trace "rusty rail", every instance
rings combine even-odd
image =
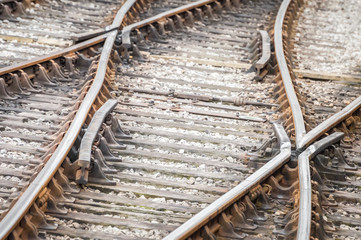
[[[334,127],[341,122],[345,120],[349,117],[355,112],[361,108],[361,96],[360,96],[339,112],[335,114],[314,128],[305,135],[300,143],[299,149],[302,149],[307,146],[311,143],[316,140],[329,130]]]
[[[290,107],[293,120],[293,126],[295,130],[296,145],[296,149],[299,154],[304,149],[337,125],[348,118],[361,107],[361,97],[358,98],[345,108],[310,131],[306,134],[306,124],[304,120],[301,106],[297,94],[293,85],[293,79],[291,75],[292,71],[290,64],[289,56],[285,56],[285,44],[288,40],[284,37],[289,29],[293,19],[290,15],[286,15],[290,7],[294,9],[297,4],[303,1],[284,0],[280,8],[276,19],[274,37],[276,57],[282,81],[287,98],[288,103]],[[298,157],[300,192],[297,234],[297,239],[302,240],[310,239],[311,234],[312,216],[312,193],[310,171],[309,160],[316,156],[320,152],[332,144],[341,140],[345,134],[337,132],[317,142],[310,146],[303,152]],[[288,25],[284,22],[288,20]]]
[[[7,74],[16,72],[27,68],[31,68],[36,65],[44,63],[67,55],[76,52],[95,46],[95,45],[104,43],[105,39],[111,34],[109,33],[118,29],[121,25],[123,20],[122,18],[121,11],[118,11],[111,25],[107,26],[100,30],[95,33],[91,32],[86,32],[84,36],[81,37],[81,39],[77,39],[77,41],[86,40],[66,48],[49,54],[48,55],[39,57],[13,65],[6,67],[0,69],[0,78]],[[0,3],[5,2],[13,2],[16,0],[0,0]]]
[[[136,23],[126,26],[122,31],[122,45],[128,48],[131,46],[131,41],[130,34],[133,30],[142,28],[150,25],[156,23],[167,20],[168,18],[176,16],[180,14],[187,14],[188,18],[193,18],[193,13],[189,12],[191,11],[198,8],[214,3],[219,4],[219,0],[202,0],[192,3],[159,14],[152,17]],[[176,18],[176,21],[181,21],[183,22],[178,22],[178,24],[182,25],[184,21],[180,18]],[[238,1],[233,1],[236,2]]]
[[[36,200],[41,191],[46,187],[66,157],[74,143],[87,117],[98,94],[102,87],[106,73],[106,67],[117,35],[117,31],[113,31],[108,36],[104,44],[102,53],[99,62],[99,66],[94,80],[92,85],[80,106],[74,119],[64,137],[57,148],[43,168],[21,196],[8,212],[0,223],[0,239],[4,239],[11,234],[13,230],[20,222],[27,213]],[[137,0],[128,0],[119,11],[114,21],[120,27],[121,21],[129,10]]]
[[[285,21],[285,17],[288,9],[291,5],[292,0],[284,0],[281,5],[278,12],[274,28],[274,42],[276,58],[284,89],[291,112],[293,120],[293,125],[295,132],[295,139],[296,149],[300,148],[302,140],[306,133],[305,122],[304,123],[303,113],[297,96],[295,90],[288,63],[285,56],[284,41],[288,41],[282,37],[288,33],[284,32]],[[310,168],[308,158],[315,151],[315,147],[311,147],[299,156],[298,161],[299,181],[300,191],[297,238],[299,240],[303,240],[310,239],[311,229],[311,214],[312,204],[311,199],[312,193],[310,172]]]
[[[48,61],[51,60],[65,56],[65,55],[91,47],[97,44],[103,43],[109,34],[110,33],[108,33],[80,43],[64,49],[49,54],[44,57],[40,57],[27,61],[17,64],[6,67],[0,69],[0,77],[1,77],[7,74],[15,72],[20,70],[24,70],[26,68],[30,68],[38,64],[40,64]]]
[[[284,0],[281,5],[279,10],[277,16],[274,29],[274,38],[275,52],[279,70],[281,75],[286,94],[290,107],[291,108],[296,137],[296,145],[298,149],[301,145],[302,137],[306,134],[305,124],[300,104],[295,91],[290,73],[289,67],[286,61],[283,44],[283,29],[285,16],[288,8],[292,0]]]
[[[316,142],[307,148],[304,152],[299,155],[298,159],[300,190],[299,216],[297,236],[297,240],[306,240],[310,239],[311,233],[312,211],[312,192],[310,170],[309,161],[322,151],[333,144],[340,141],[343,137],[344,133],[340,132],[336,132],[331,135],[326,137],[321,140]]]
[[[92,150],[92,146],[105,119],[115,107],[117,104],[117,100],[113,99],[110,99],[99,109],[97,111],[94,115],[82,139],[79,150],[79,157],[75,163],[80,167],[76,174],[76,182],[80,184],[84,184],[88,183],[88,173],[87,169],[90,169]]]
[[[175,230],[166,237],[163,240],[187,239],[192,234],[198,230],[202,227],[212,219],[218,215],[247,193],[250,189],[263,181],[282,166],[290,159],[291,153],[291,144],[289,139],[286,133],[281,125],[275,123],[273,126],[277,137],[280,144],[280,153],[241,183],[218,199]]]
[[[246,194],[249,189],[258,184],[271,175],[275,171],[285,164],[289,159],[291,155],[291,144],[284,129],[279,125],[275,124],[275,129],[281,143],[281,152],[274,158],[266,164],[244,181],[203,210],[178,228],[165,238],[165,240],[186,239],[200,229],[226,209],[233,203]],[[285,58],[283,46],[283,24],[286,12],[292,0],[285,0],[282,4],[278,13],[275,26],[275,48],[278,65],[285,89],[290,107],[291,107],[296,135],[296,142],[298,146],[301,140],[306,133],[302,112],[297,96],[295,92],[289,70]],[[140,22],[126,27],[122,33],[122,43],[127,47],[131,46],[130,32],[137,28],[145,27],[145,23]],[[158,19],[166,19],[169,15],[163,14],[158,15]],[[156,17],[153,22],[157,22]],[[175,10],[173,14],[178,13]]]
[[[286,18],[286,14],[292,4],[298,4],[298,1],[288,0],[284,0],[279,10],[274,29],[275,52],[279,70],[289,106],[291,110],[296,141],[296,148],[299,152],[333,127],[347,118],[361,106],[361,97],[357,98],[354,102],[341,111],[306,134],[306,127],[301,106],[293,84],[290,67],[286,59],[285,53],[284,42],[285,28],[287,27],[284,22]],[[315,143],[311,146],[299,156],[300,205],[299,212],[297,239],[310,239],[312,216],[312,209],[311,196],[312,194],[309,161],[320,152],[332,144],[339,141],[343,138],[344,133],[335,133],[330,136],[323,139]],[[276,164],[273,159],[258,171],[243,182],[189,220],[174,231],[164,239],[168,240],[172,239],[186,239],[192,234],[203,227],[207,223],[218,215],[243,195],[251,185],[259,183],[258,177],[261,178],[264,171],[271,164],[275,164],[271,167],[280,168],[286,161]],[[150,23],[141,22],[128,26],[122,33],[123,46],[131,46],[130,32],[134,30],[141,28]],[[153,18],[153,24],[170,16],[166,14],[161,14]],[[289,155],[291,151],[289,145]],[[175,10],[173,14],[178,13]],[[264,178],[268,177],[265,174]]]

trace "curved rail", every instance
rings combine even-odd
[[[355,112],[359,109],[361,108],[361,96],[360,96],[339,112],[327,119],[316,127],[314,128],[305,135],[300,143],[299,149],[300,148],[301,149],[305,147],[317,139],[332,128],[349,117]]]
[[[305,125],[302,110],[295,91],[290,73],[285,57],[283,45],[283,25],[286,13],[289,6],[292,0],[284,0],[281,5],[279,10],[277,16],[274,29],[274,38],[275,52],[278,65],[289,104],[291,108],[295,131],[296,137],[296,145],[298,149],[303,137],[306,133]]]
[[[323,135],[332,128],[349,117],[361,107],[361,97],[359,97],[341,111],[325,121],[306,134],[305,124],[301,107],[293,85],[289,67],[285,58],[284,45],[284,41],[288,41],[282,37],[285,33],[284,30],[286,13],[292,5],[290,4],[297,4],[297,1],[289,0],[284,0],[279,10],[275,24],[274,31],[274,36],[275,52],[278,65],[284,88],[290,108],[291,108],[296,140],[296,148],[299,153],[306,147]],[[312,212],[312,193],[310,171],[309,160],[316,156],[320,152],[332,144],[341,140],[345,134],[342,133],[335,133],[313,144],[300,154],[298,158],[300,194],[298,221],[297,239],[302,240],[310,239],[311,234]]]
[[[284,0],[281,5],[277,15],[274,30],[274,38],[275,52],[278,65],[287,99],[291,109],[296,138],[296,148],[299,149],[303,138],[306,134],[305,124],[300,104],[295,91],[287,62],[285,57],[283,41],[283,29],[285,16],[292,0]],[[312,194],[310,168],[308,159],[315,151],[315,147],[313,146],[299,156],[298,161],[299,178],[300,198],[299,206],[297,238],[299,240],[303,240],[310,239],[311,229],[311,212],[312,204],[311,200]]]
[[[113,31],[108,36],[104,44],[102,53],[99,62],[99,66],[93,83],[78,110],[76,115],[64,137],[58,147],[42,169],[33,181],[9,211],[0,223],[0,239],[6,238],[19,223],[29,210],[41,192],[48,184],[64,160],[74,143],[76,139],[101,88],[105,79],[106,69],[113,45],[118,31]],[[123,18],[136,1],[137,0],[128,0],[119,11],[114,21],[118,21],[118,27],[119,27]]]
[[[186,239],[192,234],[198,230],[205,225],[205,224],[218,215],[247,193],[250,189],[263,181],[288,161],[291,155],[291,144],[289,139],[285,131],[281,125],[275,123],[273,126],[279,142],[280,144],[280,153],[241,183],[218,199],[175,230],[163,239],[165,240]]]
[[[309,158],[314,150],[314,146],[312,146],[301,154],[298,158],[299,179],[300,187],[300,194],[299,211],[298,222],[297,239],[299,240],[303,239],[305,240],[310,238],[311,226],[311,212],[310,210],[312,206],[311,198],[311,194],[312,190],[310,173]]]
[[[41,57],[36,57],[36,58],[6,67],[0,68],[0,77],[4,75],[35,66],[35,65],[44,63],[50,60],[53,60],[75,52],[83,50],[94,46],[98,44],[102,44],[110,34],[112,32],[118,29],[121,25],[123,21],[121,8],[117,13],[113,20],[112,24],[105,27],[97,32],[94,36],[88,33],[84,33],[88,36],[83,36],[84,41],[75,44],[71,46],[58,51],[53,52]],[[15,0],[0,0],[0,4],[3,1],[7,1],[11,2]],[[76,40],[79,41],[79,39]]]
[[[90,169],[92,153],[92,146],[105,119],[110,113],[114,109],[118,102],[114,99],[110,99],[101,107],[97,111],[94,115],[81,141],[79,149],[79,155],[76,161],[77,165],[81,167],[77,172],[75,179],[77,183],[82,184],[88,184],[88,169]]]
[[[46,62],[50,60],[58,58],[73,52],[79,51],[103,42],[107,37],[110,34],[108,33],[88,40],[74,45],[70,47],[54,52],[49,54],[44,57],[40,57],[27,61],[17,64],[6,67],[0,69],[0,76],[17,71],[22,70],[25,68],[31,67],[38,64]]]
[[[326,148],[335,143],[340,141],[343,137],[344,133],[340,132],[336,132],[331,135],[326,137],[310,146],[302,153],[299,155],[298,160],[299,174],[300,190],[299,217],[298,221],[297,240],[306,240],[310,239],[311,233],[311,216],[312,208],[311,195],[312,191],[311,184],[310,170],[309,161]]]
[[[243,196],[251,187],[268,177],[286,162],[287,162],[291,154],[291,145],[289,141],[283,142],[282,141],[280,154],[270,161],[256,172],[236,187],[230,191],[182,225],[165,238],[164,240],[185,239],[198,230],[217,215]],[[302,110],[295,91],[289,69],[285,57],[283,45],[283,29],[285,16],[292,0],[284,0],[279,9],[275,25],[274,32],[276,58],[286,94],[292,113],[296,137],[296,147],[300,146],[301,141],[306,133]],[[142,25],[142,23],[136,23],[140,25],[133,24],[135,26],[129,25],[123,32],[123,44],[130,44],[129,32],[133,29]],[[309,176],[309,167],[305,166],[305,177]],[[281,126],[276,127],[276,132],[279,132]],[[283,133],[287,136],[284,130],[282,129]]]

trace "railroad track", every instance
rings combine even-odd
[[[1,1],[1,27],[0,39],[1,43],[0,54],[3,56],[1,64],[2,67],[8,66],[48,54],[52,52],[57,51],[72,45],[77,41],[85,39],[95,35],[105,30],[105,27],[111,24],[114,13],[122,6],[118,1],[65,1]]]
[[[60,50],[73,45],[78,42],[100,35],[110,30],[108,27],[113,22],[113,17],[124,1],[70,1],[66,0],[58,1],[29,1],[5,0],[0,2],[0,20],[1,24],[0,41],[1,42],[0,53],[3,57],[0,67],[10,66],[21,62],[43,56],[52,52]],[[131,16],[132,21],[137,21],[157,12],[178,6],[181,2],[173,1],[158,2],[146,12],[139,12],[138,15]]]
[[[20,64],[14,67],[3,68],[1,80],[1,122],[3,130],[1,136],[2,171],[1,176],[6,182],[2,185],[5,196],[1,208],[2,213],[8,208],[11,200],[17,197],[20,192],[37,170],[38,166],[64,135],[60,133],[69,126],[70,122],[79,106],[79,94],[87,81],[87,71],[93,60],[99,54],[97,42],[92,41],[94,46],[90,49],[86,44],[53,54],[46,57]],[[84,52],[76,52],[80,49]]]
[[[346,101],[334,107],[323,103],[315,107],[304,94],[303,80],[296,78],[293,62],[295,52],[289,51],[294,45],[295,25],[304,6],[302,1],[207,1],[203,0],[182,5],[179,1],[149,4],[143,1],[126,1],[118,12],[107,33],[65,49],[51,56],[0,70],[0,91],[2,99],[2,139],[5,157],[1,162],[3,183],[1,193],[2,208],[1,237],[20,239],[39,236],[51,239],[58,237],[111,239],[245,239],[273,239],[346,238],[359,237],[357,201],[358,197],[359,125],[361,100],[353,86],[337,98]],[[52,102],[43,99],[49,96],[56,97]],[[146,14],[140,15],[146,8],[153,9]],[[274,45],[272,57],[270,43]]]
[[[279,72],[274,79],[280,84],[275,90],[278,101],[286,111],[283,115],[286,129],[293,140],[297,158],[284,154],[283,161],[288,162],[287,170],[280,168],[276,171],[271,167],[280,162],[281,153],[261,168],[252,176],[226,194],[169,235],[166,239],[185,239],[189,237],[196,239],[223,238],[240,239],[250,237],[255,234],[260,238],[273,238],[276,233],[277,238],[296,239],[308,239],[312,238],[323,239],[332,238],[336,239],[359,238],[358,215],[356,209],[358,198],[357,190],[358,186],[357,179],[359,175],[356,164],[358,159],[355,155],[359,148],[359,123],[361,98],[357,96],[358,90],[349,91],[351,96],[356,94],[353,102],[334,115],[318,117],[318,122],[311,118],[309,110],[310,101],[305,105],[306,96],[302,96],[301,81],[295,78],[292,61],[291,48],[293,43],[289,37],[294,35],[293,26],[298,17],[296,13],[303,7],[303,1],[284,1],[281,6],[275,23],[274,34],[275,51]],[[264,200],[264,196],[256,189],[270,189],[269,183],[279,182],[268,193],[270,198],[268,202]],[[284,208],[274,212],[278,207],[281,198],[288,201],[292,208]],[[265,223],[268,228],[264,229],[264,219],[260,219],[258,215],[265,215],[272,218],[271,223]],[[334,133],[318,141],[319,136],[330,132]],[[247,208],[248,199],[253,199],[254,205]],[[313,122],[320,123],[315,127],[311,126]],[[251,231],[249,225],[256,224]],[[292,165],[298,167],[292,169]],[[348,212],[340,209],[348,209]],[[269,207],[270,202],[273,206]]]
[[[2,98],[1,103],[1,122],[3,130],[1,136],[2,171],[0,176],[8,182],[3,184],[3,203],[0,208],[2,213],[8,208],[11,201],[18,196],[22,187],[26,185],[40,163],[52,146],[57,143],[62,136],[60,133],[68,126],[77,108],[74,104],[79,104],[78,93],[86,82],[86,73],[93,59],[99,54],[98,49],[102,45],[98,44],[105,37],[101,37],[93,41],[89,41],[64,51],[60,51],[45,58],[38,58],[34,61],[20,64],[15,67],[4,68],[2,72],[1,85]],[[139,18],[143,18],[140,12]],[[138,16],[133,14],[133,18]]]

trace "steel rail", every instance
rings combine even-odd
[[[102,36],[107,34],[108,33],[118,29],[119,28],[119,24],[118,23],[122,20],[119,15],[118,13],[111,24],[106,26],[100,29],[95,30],[88,32],[83,33],[72,37],[72,41],[73,40],[76,42],[78,42],[90,39],[102,35]]]
[[[349,117],[355,112],[359,109],[361,108],[361,96],[357,98],[343,109],[339,112],[335,114],[314,128],[305,135],[300,143],[299,149],[302,149],[307,146],[311,143],[316,140],[325,133]]]
[[[299,179],[300,185],[300,195],[299,212],[297,234],[297,240],[309,240],[311,235],[312,209],[312,192],[310,170],[309,161],[326,148],[335,143],[340,141],[343,137],[344,133],[340,132],[336,132],[331,135],[326,137],[321,140],[316,142],[310,146],[303,152],[298,156]]]
[[[285,57],[283,45],[283,23],[288,9],[292,0],[284,0],[278,12],[275,24],[274,31],[275,53],[279,69],[289,104],[291,108],[296,138],[296,149],[300,152],[306,147],[332,128],[348,117],[354,112],[361,107],[361,97],[358,98],[341,111],[325,121],[309,132],[306,133],[302,110],[295,91],[290,73]],[[312,210],[312,191],[310,171],[309,160],[310,160],[323,150],[334,143],[340,141],[345,134],[339,132],[331,135],[313,144],[298,156],[299,179],[300,189],[300,195],[298,221],[297,236],[297,240],[308,240],[311,236]]]
[[[46,62],[50,60],[65,56],[65,55],[88,48],[97,44],[104,42],[107,37],[108,37],[109,33],[96,37],[88,40],[64,49],[51,53],[45,56],[40,57],[27,61],[21,62],[21,63],[2,68],[0,68],[0,76],[17,71],[30,67],[34,66],[38,64]]]
[[[162,240],[166,240],[187,239],[192,234],[198,230],[211,220],[230,206],[242,197],[252,188],[256,185],[262,182],[282,166],[290,159],[291,153],[291,143],[285,131],[281,125],[274,123],[274,129],[280,144],[280,153],[254,173],[234,188],[229,191],[214,202],[179,227]]]
[[[294,88],[287,63],[285,59],[283,44],[283,24],[286,12],[292,0],[284,0],[281,5],[278,12],[275,24],[274,31],[274,40],[275,52],[279,70],[282,78],[283,83],[286,93],[289,104],[291,108],[295,131],[296,137],[296,145],[299,149],[303,137],[306,133],[305,125],[302,111]]]
[[[51,179],[59,168],[73,145],[78,135],[99,92],[100,91],[104,81],[106,73],[106,67],[117,35],[117,31],[114,31],[109,34],[105,41],[99,62],[98,69],[92,85],[80,106],[68,130],[57,148],[45,165],[33,181],[23,193],[18,200],[8,212],[0,223],[0,239],[6,238],[19,223],[29,210],[36,200],[41,191],[47,186]],[[120,19],[124,19],[126,14],[136,1],[137,0],[128,0],[121,8],[118,13],[116,18],[120,27],[121,22]]]
[[[113,20],[112,24],[105,27],[100,32],[96,34],[98,36],[86,40],[61,50],[53,52],[45,56],[38,57],[30,60],[6,67],[0,68],[0,76],[27,68],[42,63],[46,62],[50,60],[65,56],[65,55],[91,47],[97,44],[103,43],[108,36],[109,36],[110,32],[117,30],[120,26],[122,22],[122,18],[121,11],[118,11],[116,15]],[[5,0],[6,1],[15,1],[13,0]],[[0,2],[4,1],[4,0],[0,0]]]
[[[114,99],[110,99],[100,107],[93,116],[92,120],[88,126],[84,135],[82,138],[79,149],[79,154],[78,159],[74,162],[80,167],[76,175],[75,179],[77,183],[82,184],[88,184],[88,169],[90,169],[92,154],[92,149],[94,142],[103,123],[105,119],[115,107],[117,105],[118,101]]]

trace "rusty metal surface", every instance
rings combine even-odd
[[[39,2],[36,0],[0,0],[0,3],[5,3],[20,2],[28,2],[26,3],[33,2]]]
[[[111,32],[51,55],[37,60],[40,63],[98,43],[105,42],[94,82],[78,111],[76,116],[59,147],[34,181],[35,185],[28,188],[21,198],[25,200],[25,204],[19,200],[0,224],[1,231],[11,228],[12,224],[20,223],[16,217],[25,215],[37,197],[36,192],[41,192],[62,162],[73,144],[102,86],[107,71],[106,67],[117,35],[117,31]],[[283,32],[282,27],[287,9],[292,0],[285,0],[282,5],[278,14],[275,27],[275,35],[276,55],[280,72],[291,109],[296,133],[296,148],[300,151],[316,140],[339,123],[347,118],[361,107],[361,97],[359,97],[344,109],[322,123],[306,134],[302,111],[293,86],[290,70],[287,64],[283,47]],[[239,185],[224,195],[164,239],[185,239],[247,193],[253,187],[263,181],[287,162],[291,155],[291,144],[283,128],[278,124],[274,124],[275,131],[280,144],[280,153]],[[300,198],[299,217],[297,239],[309,239],[311,231],[312,203],[311,204],[312,193],[309,160],[331,144],[340,141],[344,133],[335,133],[309,146],[298,158],[299,168]],[[130,44],[130,32],[135,29],[140,28],[167,18],[167,17],[187,11],[216,1],[206,1],[202,0],[158,15],[154,17],[129,26],[122,31],[123,39],[123,44]],[[126,12],[123,8],[130,8],[136,1],[132,0],[127,2],[119,12],[109,29],[118,29]],[[0,76],[33,65],[34,61],[29,62],[12,67],[0,69]],[[94,142],[94,135],[88,140]],[[269,55],[270,51],[265,50],[265,55]],[[84,158],[90,158],[88,152]],[[6,236],[1,232],[0,237]],[[80,154],[79,159],[84,157]]]
[[[292,70],[289,62],[288,48],[286,52],[283,47],[287,48],[287,36],[287,30],[294,19],[289,16],[285,17],[289,6],[298,5],[297,1],[292,1],[285,0],[281,7],[276,21],[275,30],[275,49],[278,65],[289,104],[292,110],[293,124],[296,136],[296,148],[299,153],[306,147],[311,144],[330,130],[349,117],[360,108],[361,102],[361,97],[358,98],[344,109],[319,125],[308,133],[306,133],[302,109],[300,105],[300,101],[297,96],[293,83],[293,79],[291,75]],[[299,176],[300,189],[297,239],[310,239],[313,218],[312,217],[313,212],[312,200],[315,202],[313,198],[312,191],[309,160],[310,160],[327,147],[339,141],[343,138],[344,134],[337,132],[315,143],[306,149],[298,158]],[[283,21],[288,22],[288,26],[284,24]]]
[[[46,56],[37,58],[17,64],[6,67],[0,69],[0,76],[27,68],[32,67],[38,64],[46,62],[50,60],[55,59],[74,52],[79,51],[83,49],[88,48],[97,44],[104,42],[104,38],[105,40],[109,34],[105,34],[92,39],[91,39],[62,50],[53,53]]]
[[[275,25],[274,30],[274,38],[275,52],[278,65],[282,78],[285,89],[290,106],[292,110],[293,121],[296,134],[296,145],[298,149],[301,145],[301,142],[303,137],[306,133],[305,125],[302,111],[296,94],[294,88],[288,67],[285,57],[283,45],[283,23],[287,9],[292,1],[290,0],[284,0],[280,8],[277,16]]]
[[[307,134],[302,110],[296,93],[293,85],[293,81],[290,75],[290,70],[287,63],[283,47],[283,34],[283,22],[288,8],[291,3],[291,0],[285,0],[282,5],[278,14],[275,27],[275,35],[276,55],[280,72],[282,77],[283,83],[292,112],[293,119],[296,136],[296,144],[297,150],[301,150],[338,124],[343,121],[360,108],[361,102],[361,96],[343,110],[321,124]],[[300,193],[300,203],[298,225],[297,239],[309,239],[311,235],[311,215],[312,207],[311,198],[312,194],[310,171],[309,161],[324,149],[333,144],[340,141],[344,135],[343,133],[335,133],[330,136],[323,139],[315,143],[299,156],[299,171]],[[185,239],[208,222],[225,209],[219,199],[209,207],[205,209],[164,239]],[[130,44],[130,39],[128,34],[133,28],[129,27],[128,32],[124,31],[123,43]],[[222,198],[227,196],[228,200],[232,198],[226,194]],[[240,185],[245,184],[247,180],[252,179],[252,176]]]
[[[309,161],[326,148],[339,141],[344,137],[344,133],[340,132],[336,132],[331,135],[313,144],[306,149],[303,153],[299,155],[298,160],[299,171],[300,189],[300,197],[299,216],[297,236],[297,240],[306,240],[310,239],[311,233],[311,221],[312,201],[311,197],[312,193],[311,181],[310,168]]]
[[[115,31],[110,33],[105,42],[99,62],[99,67],[94,82],[83,101],[75,117],[63,139],[51,157],[29,187],[25,191],[0,223],[0,230],[1,228],[0,238],[3,239],[7,237],[29,210],[30,208],[37,198],[40,192],[45,188],[60,166],[70,150],[78,135],[82,126],[85,121],[90,110],[103,84],[106,72],[106,68],[109,58],[118,31]],[[137,0],[128,0],[119,11],[119,19],[122,19],[136,1]],[[121,24],[119,20],[118,24]]]
[[[80,168],[81,175],[79,180],[76,181],[82,184],[87,184],[87,179],[84,175],[85,171],[90,167],[91,162],[92,150],[92,146],[103,123],[108,114],[114,109],[118,100],[110,99],[99,109],[95,113],[82,139],[79,150],[79,156],[77,162],[81,169]]]
[[[124,14],[119,10],[114,18],[114,19],[112,24],[101,29],[89,32],[86,32],[77,36],[73,38],[76,42],[81,42],[76,44],[58,51],[49,54],[44,56],[39,57],[26,61],[6,67],[0,68],[0,76],[20,70],[24,70],[26,68],[32,67],[38,64],[44,63],[51,60],[85,49],[103,43],[108,36],[110,32],[117,30],[121,25]],[[0,2],[16,2],[13,0],[1,0]]]
[[[78,42],[86,40],[92,38],[94,38],[101,35],[105,37],[106,33],[111,32],[115,30],[119,29],[120,26],[123,18],[123,14],[121,12],[117,12],[112,24],[104,27],[104,28],[96,30],[90,32],[86,32],[77,36],[73,37],[74,41]]]
[[[291,155],[291,144],[289,139],[286,133],[281,125],[275,123],[273,126],[277,137],[280,143],[280,153],[249,177],[234,188],[215,201],[211,205],[204,209],[188,221],[179,227],[165,238],[163,240],[187,239],[190,235],[199,229],[203,226],[213,218],[218,215],[228,207],[238,200],[244,195],[253,187],[263,181],[288,161]]]
[[[304,148],[305,147],[317,139],[329,130],[334,127],[338,124],[346,119],[350,116],[356,111],[361,108],[361,96],[357,98],[351,103],[339,112],[333,115],[333,116],[326,120],[310,131],[304,136],[298,147],[300,149]]]
[[[151,24],[159,21],[164,20],[169,17],[182,13],[189,11],[189,10],[197,8],[217,1],[213,0],[202,0],[194,3],[191,3],[184,6],[179,7],[175,9],[171,10],[165,12],[139,22],[126,26],[122,31],[122,44],[126,46],[130,46],[131,42],[130,38],[130,34],[134,29],[138,29]]]
[[[113,19],[117,11],[125,1],[81,1],[60,1],[54,2],[41,0],[41,1],[28,0],[24,1],[16,1],[8,3],[0,3],[0,18],[4,20],[1,35],[2,42],[0,51],[3,58],[0,67],[9,66],[33,59],[35,57],[41,57],[71,46],[75,44],[77,40],[86,40],[106,33],[106,26],[112,24]],[[25,10],[27,6],[32,9]],[[3,9],[2,10],[2,6],[7,6]]]
[[[25,14],[25,8],[31,6],[31,2],[33,2],[37,3],[39,1],[31,0],[0,0],[0,8],[1,10],[0,15],[0,19],[5,19],[8,17],[13,17]]]

